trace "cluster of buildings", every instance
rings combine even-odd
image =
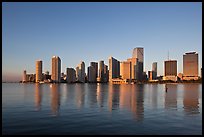
[[[87,69],[87,73],[85,73],[85,64],[82,60],[77,66],[76,69],[72,68],[66,68],[66,74],[61,73],[61,59],[57,56],[52,56],[52,71],[51,69],[52,74],[50,76],[48,70],[44,73],[42,72],[43,68],[43,64],[42,60],[36,60],[36,74],[27,74],[25,69],[23,72],[23,78],[22,82],[51,83],[49,82],[60,83],[60,82],[73,83],[78,82],[83,83],[87,82],[91,83],[100,82],[107,82],[119,84],[124,83],[134,83],[146,81],[160,81],[160,80],[164,81],[169,80],[173,81],[184,80],[199,80],[198,71],[198,53],[194,52],[188,52],[183,55],[183,73],[179,73],[177,76],[177,60],[170,60],[164,61],[164,76],[157,77],[157,62],[153,62],[151,71],[148,71],[148,77],[144,69],[144,48],[140,47],[133,49],[132,57],[124,61],[120,61],[112,57],[109,57],[109,66],[105,64],[103,60],[96,62],[91,62]],[[202,67],[201,69],[201,76],[202,74]]]

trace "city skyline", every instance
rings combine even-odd
[[[2,25],[3,30],[2,55],[3,53],[2,81],[18,81],[22,80],[22,74],[24,69],[28,73],[35,73],[35,61],[39,59],[43,61],[43,68],[42,73],[48,70],[51,74],[51,65],[50,58],[55,55],[59,56],[62,61],[61,71],[66,74],[66,68],[75,68],[80,61],[84,61],[85,65],[85,70],[86,74],[90,62],[98,62],[103,59],[104,64],[108,64],[108,59],[110,55],[120,61],[123,61],[132,56],[132,50],[136,47],[144,47],[144,70],[146,73],[152,69],[152,63],[157,61],[157,75],[164,75],[164,61],[167,59],[169,51],[169,58],[173,60],[177,60],[177,73],[183,73],[183,53],[194,51],[198,53],[198,74],[200,77],[200,69],[202,66],[202,10],[201,3],[139,3],[54,3],[3,3],[2,5],[2,14],[3,18]]]

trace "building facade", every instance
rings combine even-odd
[[[96,75],[95,68],[93,66],[89,66],[87,70],[88,71],[87,76],[88,82],[96,82],[95,73]]]
[[[57,56],[53,56],[52,59],[52,71],[51,78],[53,82],[60,82],[61,78],[61,59]]]
[[[131,72],[132,72],[131,69],[132,69],[131,62],[127,61],[122,61],[124,62],[120,62],[120,75],[122,79],[128,79],[131,83],[131,75],[132,77]]]
[[[76,72],[74,68],[67,68],[66,71],[66,79],[67,83],[72,83],[76,82]]]
[[[175,60],[167,60],[169,61],[165,61],[164,64],[164,74],[165,72],[163,79],[164,80],[168,80],[177,81],[177,61]]]
[[[137,58],[138,59],[137,64],[135,70],[136,74],[135,78],[136,76],[136,80],[140,81],[144,80],[143,70],[144,66],[144,48],[140,47],[136,48],[134,48],[133,51],[132,58]]]
[[[152,80],[158,79],[157,78],[157,62],[153,62],[152,67]]]
[[[194,52],[187,52],[189,53],[185,53],[183,56],[183,79],[186,80],[194,79],[194,80],[198,79],[198,53]]]
[[[24,70],[23,73],[23,78],[22,82],[26,82],[26,70]]]
[[[82,60],[79,65],[78,63],[78,66],[76,68],[76,78],[78,82],[80,82],[84,83],[85,81],[85,64]]]
[[[119,78],[120,76],[120,62],[116,59],[112,57],[109,57],[109,81],[110,81],[115,78]]]
[[[95,70],[95,76],[94,80],[96,83],[96,80],[98,76],[98,63],[96,62],[90,62],[90,66],[93,66]]]
[[[42,81],[42,77],[43,79],[42,74],[42,62],[43,61],[40,60],[36,61],[36,80],[35,78],[36,82],[36,83]]]

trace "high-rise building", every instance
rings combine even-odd
[[[164,75],[163,80],[168,80],[177,81],[177,61],[175,60],[167,60],[169,61],[165,61],[164,64],[164,70],[165,74],[164,72],[165,77]]]
[[[36,82],[38,82],[42,81],[42,62],[43,61],[40,60],[36,61],[36,80],[35,78]]]
[[[105,64],[104,71],[104,82],[108,82],[109,74],[108,66],[106,65]]]
[[[194,52],[187,52],[189,53],[185,53],[183,56],[183,79],[187,80],[194,79],[198,79],[198,53]]]
[[[109,57],[109,81],[110,81],[115,78],[119,78],[120,74],[120,62],[116,59],[112,57]]]
[[[129,79],[127,80],[131,81],[131,71],[132,73],[131,69],[132,67],[131,66],[131,62],[127,61],[122,61],[124,62],[120,62],[120,75],[122,79]]]
[[[22,82],[26,82],[26,70],[24,70],[23,73],[23,78]]]
[[[85,64],[82,60],[79,65],[78,63],[78,66],[76,68],[76,78],[78,82],[80,82],[84,83],[85,81]]]
[[[144,58],[144,48],[140,47],[136,48],[134,48],[133,51],[132,58],[138,58],[139,63],[140,62],[143,62]]]
[[[153,80],[153,73],[152,72],[154,71],[148,71],[148,78],[149,80]]]
[[[126,60],[129,62],[131,62],[131,79],[136,79],[136,72],[138,72],[138,58],[130,58]]]
[[[88,74],[87,72],[88,76],[87,74],[88,80],[88,82],[96,82],[95,75],[96,74],[95,69],[93,66],[89,66],[88,69]]]
[[[53,82],[60,82],[61,78],[61,59],[57,56],[53,56],[52,59],[52,73],[51,78]]]
[[[138,64],[136,71],[136,80],[141,81],[142,81],[144,77],[143,74],[144,59],[144,48],[141,47],[135,48],[133,50],[132,58],[137,58],[138,60],[137,66]]]
[[[104,82],[104,61],[99,61],[99,76],[97,77],[99,77],[101,82]]]
[[[95,70],[95,81],[94,79],[95,83],[98,76],[98,63],[96,62],[90,62],[90,66],[93,66]]]
[[[167,60],[169,61],[165,61],[165,76],[177,76],[177,61],[175,60]]]
[[[66,79],[67,83],[72,83],[76,81],[76,70],[75,72],[74,68],[67,68],[66,73]]]
[[[154,81],[157,77],[157,62],[153,62],[152,67],[152,78]]]

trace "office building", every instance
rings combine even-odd
[[[42,81],[42,62],[43,61],[39,60],[37,61],[36,62],[36,80],[35,78],[36,82],[36,83]]]
[[[109,72],[108,67],[109,66],[105,65],[104,70],[104,82],[108,82],[109,76]]]
[[[78,82],[80,82],[84,83],[85,81],[85,64],[82,60],[79,65],[78,63],[78,66],[76,68],[76,78]]]
[[[117,78],[119,78],[120,74],[120,62],[116,59],[112,57],[109,57],[109,81],[112,81],[112,79]]]
[[[136,75],[136,80],[141,81],[144,79],[143,71],[144,63],[144,48],[140,47],[136,48],[134,48],[133,51],[132,58],[137,58],[138,60],[137,64],[135,65],[138,65],[136,71],[135,69]]]
[[[90,62],[90,66],[93,66],[95,70],[95,77],[94,81],[96,82],[96,80],[98,76],[98,63],[96,62]]]
[[[131,62],[127,61],[122,61],[124,62],[120,62],[120,75],[122,79],[128,79],[131,83],[131,70],[132,66],[131,68]]]
[[[167,60],[169,61],[164,61],[164,73],[165,71],[164,75],[163,80],[168,80],[177,81],[177,61],[175,60]]]
[[[152,67],[152,80],[158,79],[157,78],[157,62],[153,62]]]
[[[88,74],[87,72],[88,75],[87,76],[88,82],[96,82],[95,75],[96,74],[95,69],[93,66],[89,66],[88,69]]]
[[[53,56],[52,59],[52,71],[51,78],[53,82],[60,82],[61,78],[61,59],[57,56]]]
[[[104,82],[104,61],[99,61],[99,76],[98,76],[101,82]]]
[[[24,70],[23,73],[23,78],[22,82],[26,82],[26,70]]]
[[[75,72],[74,68],[67,68],[66,71],[66,79],[67,83],[74,83],[76,80],[76,70]]]
[[[183,80],[190,80],[192,79],[197,80],[198,78],[198,53],[194,52],[187,52],[189,53],[185,53],[183,56]]]
[[[131,79],[136,80],[136,72],[138,72],[138,58],[130,58],[126,60],[129,62],[131,62]]]

